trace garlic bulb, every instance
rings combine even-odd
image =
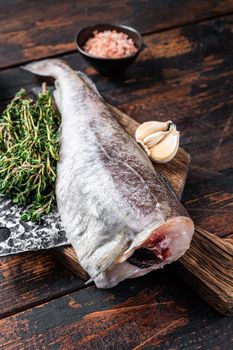
[[[165,163],[171,160],[176,154],[179,147],[179,141],[180,133],[176,130],[176,126],[171,121],[163,122],[153,121],[142,123],[138,128],[135,133],[135,138],[137,142],[141,145],[153,162]]]

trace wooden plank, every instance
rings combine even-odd
[[[188,23],[226,14],[233,11],[233,0],[227,0],[217,1],[213,0],[200,1],[202,0],[190,1],[181,0],[179,1],[168,0],[164,1],[157,0],[135,1],[130,1],[124,0],[120,2],[116,0],[111,1],[111,12],[108,1],[102,0],[95,2],[90,0],[86,1],[64,1],[53,0],[42,3],[38,0],[34,0],[29,2],[24,0],[18,1],[13,1],[1,2],[0,9],[0,25],[1,29],[0,38],[0,66],[1,68],[31,60],[75,50],[74,37],[77,32],[81,27],[100,22],[120,23],[134,26],[139,29],[142,33],[150,33],[154,31],[158,31]]]
[[[142,278],[134,280],[129,280],[110,290],[97,290],[94,286],[62,297],[0,321],[0,335],[1,345],[5,350],[20,349],[69,349],[89,350],[98,349],[105,350],[168,349],[198,349],[202,350],[213,349],[230,350],[233,345],[232,341],[233,323],[219,315],[195,295],[180,281],[165,270],[161,272],[155,272]]]
[[[138,61],[128,70],[123,77],[113,80],[100,77],[82,61],[77,54],[64,57],[76,69],[82,69],[90,74],[107,100],[121,108],[140,122],[152,119],[166,120],[171,119],[175,121],[182,132],[181,143],[192,155],[191,169],[184,194],[184,202],[196,223],[215,234],[221,233],[227,236],[226,241],[232,242],[232,206],[230,200],[232,193],[232,169],[231,145],[232,125],[231,113],[233,105],[233,93],[232,74],[233,70],[232,53],[233,44],[232,35],[233,24],[231,16],[224,18],[149,36],[146,40],[147,47],[143,52]],[[1,72],[0,94],[3,108],[4,101],[12,97],[15,91],[23,86],[30,88],[38,82],[36,78],[18,69],[13,69]],[[219,153],[215,154],[216,146]],[[224,206],[219,210],[220,203]],[[225,202],[218,201],[227,198]],[[198,202],[189,202],[198,199]],[[224,207],[228,202],[228,208]]]
[[[197,227],[195,233],[190,249],[180,260],[178,266],[182,265],[182,267],[177,269],[176,264],[172,269],[182,276],[190,285],[195,286],[195,291],[199,293],[206,301],[221,313],[227,315],[232,314],[233,310],[233,245],[228,244],[218,237],[215,237],[203,229]]]
[[[175,117],[180,124],[184,118],[194,118],[200,115],[200,111],[192,111],[190,116],[188,108],[197,108],[199,98],[202,102],[206,97],[208,105],[200,104],[201,112],[207,113],[209,106],[213,112],[219,105],[221,99],[230,97],[231,89],[227,95],[227,90],[230,86],[229,80],[222,86],[226,76],[231,77],[232,67],[231,55],[233,47],[232,40],[233,17],[230,16],[182,28],[155,34],[145,37],[145,48],[140,55],[138,60],[122,76],[108,79],[99,75],[76,53],[62,56],[74,69],[84,71],[94,80],[99,90],[110,103],[115,106],[121,106],[127,114],[131,115],[139,122],[155,117],[158,118]],[[22,85],[29,89],[39,80],[18,68],[1,71],[0,101],[8,101]],[[186,97],[188,101],[184,105],[184,110],[180,107],[183,102],[180,97]],[[212,102],[208,101],[208,95],[215,98]],[[158,97],[158,103],[152,108],[153,104]],[[189,126],[186,120],[185,129]],[[220,94],[216,100],[216,93]],[[216,88],[218,83],[221,89]],[[179,98],[177,103],[175,97]],[[166,99],[171,98],[171,102]]]
[[[66,269],[58,263],[58,261],[49,252],[35,252],[33,253],[28,253],[2,258],[0,258],[0,318],[13,314],[31,307],[58,297],[77,289],[83,288],[84,283],[77,278],[71,271]]]

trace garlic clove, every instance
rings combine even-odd
[[[170,125],[174,125],[171,121],[163,122],[154,121],[150,121],[148,122],[142,123],[137,129],[135,133],[135,137],[136,141],[143,141],[145,137],[149,135],[158,131],[166,131],[168,130]]]
[[[154,133],[145,137],[143,141],[144,144],[149,148],[153,147],[154,146],[164,139],[171,131],[158,131]]]
[[[171,160],[176,154],[178,150],[179,146],[179,140],[180,134],[178,131],[174,130],[165,137],[162,141],[151,148],[149,149],[150,153],[150,157],[152,161],[158,162],[161,163],[165,163]]]
[[[180,134],[177,132],[176,127],[171,121],[163,122],[153,121],[142,123],[136,130],[135,135],[136,140],[141,146],[145,151],[152,161],[161,163],[165,163],[172,159],[175,155],[179,147],[179,138]]]

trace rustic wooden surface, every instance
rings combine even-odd
[[[0,108],[2,109],[20,87],[31,88],[39,80],[17,68],[21,63],[32,59],[59,54],[76,69],[82,70],[91,75],[100,91],[109,102],[141,122],[151,119],[173,119],[182,131],[181,145],[191,154],[192,160],[183,199],[185,205],[194,219],[196,224],[227,242],[233,243],[233,217],[232,124],[233,87],[232,78],[233,66],[232,53],[233,1],[125,1],[125,6],[109,6],[109,2],[101,0],[97,3],[93,1],[37,1],[14,0],[0,3],[0,68]],[[233,349],[233,318],[223,318],[198,297],[169,269],[153,273],[146,277],[125,282],[110,291],[101,291],[92,286],[87,288],[67,269],[59,265],[53,256],[48,252],[1,258],[0,285],[0,304],[3,311],[0,332],[0,346],[4,349],[183,349]],[[109,20],[137,26],[142,32],[151,34],[144,36],[146,47],[135,64],[121,77],[114,79],[102,78],[74,52],[73,36],[78,27],[96,21],[111,21]],[[102,12],[107,6],[108,12]]]
[[[75,50],[74,37],[79,29],[86,25],[90,25],[101,22],[106,23],[112,22],[126,24],[136,27],[144,34],[202,20],[209,18],[227,14],[233,11],[233,5],[232,0],[208,0],[204,1],[200,0],[192,1],[181,0],[177,1],[169,0],[164,1],[158,0],[148,0],[144,1],[136,0],[112,0],[110,4],[107,0],[92,1],[91,0],[83,1],[59,1],[55,0],[45,1],[34,0],[29,2],[17,0],[15,1],[1,1],[0,34],[0,54],[1,58],[0,67],[8,67],[12,65],[35,59],[42,58],[49,55],[60,54],[68,51],[70,52]]]
[[[4,350],[19,349],[42,349],[105,350],[178,349],[212,349],[230,350],[232,346],[233,323],[227,318],[223,318],[195,295],[181,281],[177,284],[177,278],[165,271],[157,272],[138,279],[126,281],[111,290],[97,290],[94,286],[69,294],[57,299],[3,319],[0,322],[0,330],[1,344]]]
[[[41,303],[46,302],[52,299],[57,298],[67,293],[78,289],[83,288],[84,284],[81,280],[76,278],[72,273],[67,273],[66,269],[61,268],[61,266],[51,253],[47,252],[38,252],[33,254],[25,253],[18,256],[1,258],[0,263],[0,318],[2,318]]]

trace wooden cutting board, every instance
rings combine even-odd
[[[196,227],[194,236],[189,250],[178,262],[171,264],[170,268],[183,279],[210,304],[222,314],[229,314],[233,312],[233,244],[227,242],[199,227]],[[180,147],[175,158],[166,164],[153,164],[158,172],[168,180],[179,198],[181,198],[186,180],[190,160],[190,156],[185,150]],[[82,279],[87,280],[88,276],[79,263],[75,252],[71,246],[57,248],[53,250],[55,257]],[[129,134],[133,137],[138,124],[135,120],[120,111],[116,108],[109,105],[116,118]]]

